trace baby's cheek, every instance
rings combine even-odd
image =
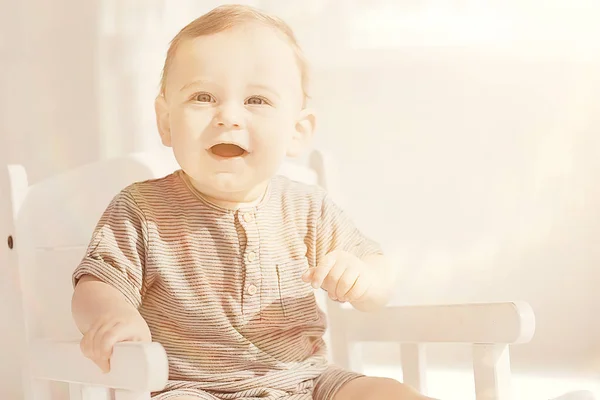
[[[199,114],[193,114],[186,118],[181,125],[181,128],[184,129],[188,136],[196,138],[201,136],[205,132],[212,126],[212,120],[210,116]]]
[[[272,151],[285,147],[288,142],[289,130],[279,124],[269,123],[265,123],[263,124],[254,124],[249,131],[251,135],[250,137],[256,147],[269,149]]]

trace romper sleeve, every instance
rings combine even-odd
[[[348,252],[361,259],[367,256],[375,254],[383,254],[380,245],[363,234],[355,225],[348,215],[326,195],[323,199],[320,216],[317,221],[316,237],[316,261],[318,265],[323,257],[327,254],[335,250],[340,250]]]
[[[129,190],[125,189],[115,196],[102,215],[93,232],[91,240],[84,256],[72,275],[73,287],[83,275],[90,275],[118,289],[132,305],[137,308],[141,305],[145,264],[145,259],[147,251],[147,225],[143,213]]]

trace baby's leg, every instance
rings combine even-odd
[[[423,396],[407,385],[401,383],[392,379],[385,378],[365,377],[360,377],[344,384],[334,396],[333,400],[435,400],[429,397]]]
[[[420,394],[407,385],[402,384],[392,379],[382,378],[366,377],[362,375],[335,367],[331,367],[315,380],[314,400],[421,400],[436,400]]]

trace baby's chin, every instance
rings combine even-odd
[[[240,174],[229,172],[219,172],[210,177],[210,179],[193,179],[197,182],[196,188],[200,191],[216,200],[231,202],[251,202],[259,200],[263,197],[267,184],[259,179],[250,177],[240,176]]]
[[[224,194],[229,194],[233,195],[236,193],[250,191],[257,185],[252,180],[247,177],[241,176],[242,174],[231,172],[217,172],[207,184],[211,187],[212,190],[221,192]]]

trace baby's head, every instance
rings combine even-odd
[[[235,202],[252,201],[261,196],[270,178],[275,175],[285,157],[299,155],[309,144],[314,128],[314,115],[306,106],[308,79],[308,69],[302,53],[290,28],[282,21],[250,7],[233,5],[219,7],[193,21],[179,32],[171,43],[164,66],[160,94],[156,100],[157,123],[163,144],[172,147],[177,161],[199,190],[214,199]]]

